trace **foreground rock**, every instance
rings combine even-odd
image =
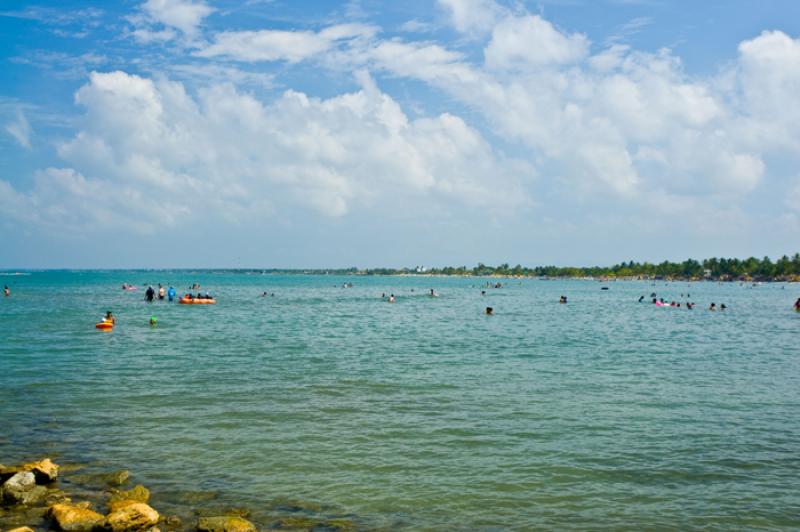
[[[11,529],[7,532],[35,532],[32,528],[25,526],[21,527],[15,528]]]
[[[36,479],[34,473],[27,471],[17,473],[12,476],[4,483],[0,489],[0,499],[6,504],[22,504],[27,505],[36,503],[40,500],[48,493],[45,487],[36,485]]]
[[[21,472],[30,472],[34,474],[37,483],[42,484],[53,482],[57,478],[58,474],[59,466],[51,461],[48,457],[44,459],[36,462],[27,463],[22,465],[7,467],[0,465],[0,478],[7,479]]]
[[[145,530],[155,526],[159,520],[159,516],[158,512],[148,505],[143,502],[138,502],[134,500],[122,500],[111,503],[110,507],[111,511],[106,518],[108,526],[115,532]]]
[[[234,516],[217,516],[213,517],[201,517],[198,522],[197,529],[200,532],[256,532],[256,527],[250,522],[242,517]]]
[[[50,509],[50,514],[54,522],[59,529],[69,532],[85,532],[104,527],[106,520],[104,516],[86,507],[76,505],[64,504],[55,504]]]

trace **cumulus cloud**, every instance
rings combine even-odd
[[[17,108],[15,120],[6,124],[5,129],[23,148],[30,150],[32,147],[31,142],[31,138],[33,131],[24,113],[21,108]]]
[[[330,50],[339,43],[361,38],[368,38],[374,35],[376,27],[358,24],[345,24],[328,27],[318,32],[270,30],[223,32],[215,35],[213,43],[196,53],[196,55],[208,58],[222,56],[241,61],[284,61],[295,63]]]
[[[268,105],[228,84],[211,85],[192,97],[180,82],[155,80],[119,72],[93,73],[89,82],[76,93],[75,101],[86,109],[82,131],[57,147],[65,166],[40,172],[36,187],[23,198],[40,212],[42,224],[63,218],[64,227],[108,227],[114,217],[114,225],[141,232],[181,224],[198,216],[215,217],[232,223],[261,218],[294,206],[337,218],[358,207],[374,207],[388,201],[474,205],[488,211],[508,211],[529,201],[522,181],[535,173],[529,164],[497,156],[483,136],[458,117],[448,114],[411,120],[391,97],[382,92],[366,72],[358,72],[359,90],[327,99],[317,99],[292,90]],[[59,206],[69,205],[69,213]]]
[[[680,59],[667,48],[651,54],[616,44],[591,54],[588,40],[582,34],[562,32],[537,15],[505,13],[496,23],[484,50],[485,64],[472,63],[463,55],[436,44],[393,41],[381,41],[360,56],[364,62],[391,75],[418,79],[434,86],[480,113],[497,136],[532,150],[533,158],[549,166],[556,181],[579,191],[607,192],[638,201],[653,190],[702,196],[747,194],[760,184],[766,171],[765,147],[798,142],[797,121],[788,118],[796,109],[778,109],[796,101],[798,42],[782,34],[767,33],[740,46],[741,63],[735,75],[739,81],[728,89],[718,79],[690,77],[684,70]]]

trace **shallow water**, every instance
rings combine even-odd
[[[177,506],[194,492],[218,492],[217,503],[262,508],[286,498],[317,502],[327,516],[349,516],[365,528],[498,530],[544,528],[783,528],[800,526],[800,315],[790,308],[800,293],[799,285],[762,284],[611,282],[607,292],[591,281],[508,280],[506,287],[479,294],[486,279],[248,275],[232,272],[34,272],[28,276],[0,276],[14,293],[0,302],[0,463],[55,454],[71,461],[100,461],[108,468],[130,468],[164,507]],[[172,283],[180,290],[197,281],[219,297],[215,307],[143,302],[143,290],[122,292],[121,283]],[[636,300],[654,291],[671,301],[690,291],[695,310],[660,308]],[[96,331],[93,324],[110,308],[119,323],[111,333]],[[705,310],[711,301],[730,307],[725,313]],[[394,306],[381,301],[381,292],[399,296]],[[442,294],[437,299],[425,296],[431,286]],[[158,316],[158,327],[147,325],[150,314]],[[483,316],[485,306],[494,306],[495,316]],[[265,289],[276,297],[258,297]]]

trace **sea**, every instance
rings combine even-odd
[[[205,505],[246,509],[260,529],[285,514],[346,521],[359,530],[420,530],[787,529],[800,527],[800,315],[791,307],[800,294],[799,284],[521,279],[457,277],[270,274],[256,271],[5,271],[0,278],[13,292],[0,300],[0,464],[51,456],[56,462],[109,471],[124,469],[152,491],[151,504],[163,513]],[[160,283],[184,293],[196,282],[217,298],[216,306],[144,301],[145,286]],[[95,325],[110,309],[118,322],[111,332],[96,330]],[[649,302],[651,292],[682,307],[658,307]],[[121,290],[123,282],[138,286],[136,291]],[[709,312],[712,301],[727,310]]]

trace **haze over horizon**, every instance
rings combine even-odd
[[[784,0],[757,6],[750,2],[662,2],[657,0],[541,1],[444,0],[387,5],[373,0],[294,2],[275,0],[134,0],[118,3],[41,0],[0,5],[0,268],[316,268],[432,266],[491,264],[606,266],[621,262],[792,255],[800,247],[800,3]]]

